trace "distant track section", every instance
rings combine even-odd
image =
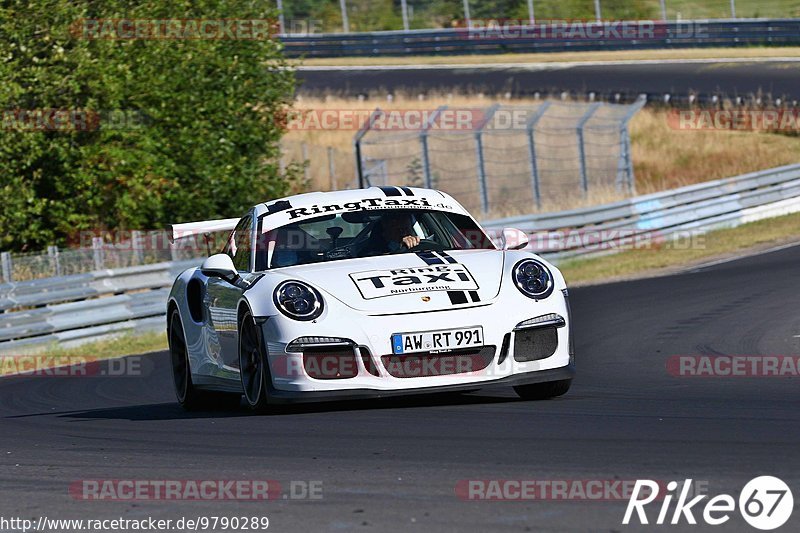
[[[325,94],[358,95],[384,92],[431,93],[435,92],[505,94],[514,97],[560,95],[563,91],[580,98],[594,92],[597,99],[627,101],[633,101],[641,94],[646,94],[651,101],[686,102],[691,95],[694,102],[712,101],[714,97],[739,98],[746,102],[770,103],[779,98],[784,102],[800,101],[800,69],[797,61],[790,58],[755,60],[691,60],[471,65],[376,67],[299,67],[298,76],[302,83],[298,91],[305,95]]]

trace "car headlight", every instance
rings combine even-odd
[[[285,281],[276,287],[274,294],[274,300],[276,305],[282,313],[292,319],[304,321],[313,320],[319,317],[323,310],[323,300],[321,295],[316,289],[305,283],[297,281]]]
[[[534,259],[525,259],[518,262],[514,267],[512,271],[514,282],[518,289],[524,294],[529,297],[537,300],[546,298],[553,292],[554,286],[554,280],[552,275],[546,266],[542,263]]]

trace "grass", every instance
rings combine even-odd
[[[697,0],[666,0],[668,19],[674,19],[679,15],[681,19],[702,19],[727,18],[731,16],[730,4],[729,0],[706,0],[698,2]],[[784,0],[735,0],[737,18],[790,18],[800,16],[800,9],[796,2]],[[651,4],[656,4],[656,0],[649,0]]]
[[[568,260],[559,265],[569,285],[585,285],[598,282],[624,279],[666,272],[723,257],[741,255],[742,251],[800,241],[800,212],[779,217],[748,223],[735,228],[718,230],[700,235],[691,242],[692,246],[667,248],[653,248],[627,251],[616,254],[593,258]]]
[[[675,130],[668,120],[667,110],[646,107],[633,118],[630,129],[637,194],[645,194],[783,165],[800,162],[800,137],[755,131]],[[284,150],[286,160],[309,161],[308,172],[311,190],[330,190],[332,186],[328,163],[327,147],[333,148],[337,184],[351,183],[355,174],[353,148],[354,129],[291,130],[285,137]],[[302,97],[296,104],[297,110],[361,110],[367,114],[377,107],[394,110],[406,109],[433,110],[442,104],[454,108],[486,108],[497,100],[487,96],[465,95],[430,95],[423,100],[396,94],[391,102],[377,97],[362,101],[337,97],[319,98]],[[495,181],[492,204],[504,206],[489,215],[495,217],[510,216],[521,213],[514,201],[520,190],[529,195],[527,182],[529,173],[527,153],[514,152],[507,165],[487,169],[491,177],[505,173],[510,176],[501,183]],[[441,176],[439,187],[453,193],[464,187],[466,174],[447,170],[463,168],[467,157],[474,157],[474,141],[467,134],[460,143],[428,142],[431,150],[438,149],[435,155]],[[413,160],[409,153],[419,153],[419,140],[415,132],[402,132],[401,141],[370,147],[365,155],[389,160],[390,176],[403,176],[394,180],[404,179]],[[587,198],[575,193],[575,187],[565,187],[565,193],[546,199],[541,211],[553,211],[606,203],[622,199],[613,187],[594,187]],[[530,98],[504,101],[507,105],[531,108],[542,103]],[[486,136],[485,153],[503,154],[504,145],[496,146],[497,140]],[[564,147],[564,154],[552,153],[547,155],[575,161],[574,147]],[[508,141],[499,138],[499,143],[518,144],[525,139],[523,133]],[[524,203],[525,212],[537,211],[528,203]],[[306,159],[302,155],[301,144],[306,144]],[[478,207],[467,205],[469,209],[479,212]]]
[[[362,66],[385,65],[489,65],[501,63],[508,64],[599,61],[670,60],[687,59],[691,60],[708,59],[737,58],[749,59],[787,57],[800,58],[800,47],[748,47],[744,48],[669,49],[571,52],[534,53],[481,54],[446,56],[361,57],[311,58],[292,62],[297,66]]]
[[[0,376],[16,373],[19,368],[19,364],[15,363],[15,357],[36,356],[36,366],[43,368],[53,368],[74,363],[118,358],[124,356],[166,350],[167,346],[166,334],[162,332],[148,332],[139,334],[130,333],[124,334],[116,337],[68,348],[55,345],[24,350],[14,354],[0,354]]]

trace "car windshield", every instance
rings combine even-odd
[[[346,259],[427,251],[439,251],[469,249],[494,249],[492,242],[469,216],[432,210],[408,209],[354,211],[337,214],[328,214],[292,223],[277,229],[264,228],[265,216],[260,218],[256,251],[256,270],[260,270]]]

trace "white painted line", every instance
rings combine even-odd
[[[302,71],[367,71],[390,70],[435,70],[439,69],[454,70],[505,70],[510,69],[536,71],[541,70],[559,70],[577,67],[606,66],[691,64],[737,64],[760,63],[800,63],[800,57],[787,57],[737,58],[676,59],[644,60],[625,60],[597,61],[508,63],[468,64],[433,64],[411,65],[365,65],[361,66],[351,65],[325,66],[297,66],[295,70]]]

